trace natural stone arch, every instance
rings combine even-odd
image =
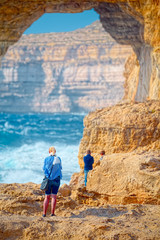
[[[18,1],[12,0],[2,0],[0,7],[1,30],[0,41],[0,55],[3,56],[7,50],[9,46],[18,41],[24,31],[36,20],[45,13],[66,13],[64,12],[73,13],[80,12],[94,8],[100,15],[100,19],[104,27],[112,36],[115,40],[122,44],[127,44],[131,45],[135,52],[138,60],[134,68],[131,72],[127,86],[130,94],[126,94],[126,98],[132,100],[143,101],[148,98],[153,99],[160,99],[160,54],[160,34],[159,9],[160,4],[158,0],[137,1],[135,0],[105,0],[101,1],[97,0],[80,0],[73,1],[67,0],[60,1],[48,0],[38,0],[34,1],[22,0]]]

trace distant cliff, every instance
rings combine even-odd
[[[124,65],[126,60],[133,50],[128,46],[118,45],[102,27],[100,21],[96,22],[84,28],[72,32],[23,35],[19,42],[11,47],[3,60],[0,72],[0,111],[13,112],[24,112],[28,111],[33,112],[86,112],[117,103],[123,97],[124,93],[123,87],[124,81],[123,73],[124,69]]]

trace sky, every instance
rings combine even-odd
[[[24,33],[25,34],[36,34],[41,33],[60,32],[66,32],[73,31],[79,28],[82,28],[92,23],[97,20],[99,20],[99,15],[93,10],[89,10],[81,13],[47,13],[43,15],[28,28]]]

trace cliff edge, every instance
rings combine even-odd
[[[160,221],[159,217],[160,209],[160,109],[160,101],[148,101],[144,103],[121,104],[91,113],[84,120],[85,126],[83,139],[82,139],[79,152],[79,162],[82,169],[84,164],[82,158],[87,148],[90,148],[95,159],[94,169],[88,173],[88,178],[87,187],[84,186],[84,177],[83,170],[79,173],[74,173],[68,187],[66,184],[62,185],[59,191],[56,211],[57,217],[50,217],[49,208],[46,218],[41,218],[44,195],[39,189],[39,185],[33,183],[19,184],[0,184],[0,221],[0,235],[1,239],[8,239],[6,238],[31,240],[32,239],[69,239],[80,240],[93,239],[100,240],[105,239],[110,240],[121,239],[126,240],[131,239],[156,240],[160,240]],[[99,161],[99,151],[103,149],[107,152],[103,160]]]

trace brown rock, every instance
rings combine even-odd
[[[18,41],[24,31],[36,20],[45,13],[58,12],[80,12],[94,8],[100,15],[100,19],[106,31],[110,33],[113,38],[119,43],[131,45],[136,54],[139,66],[139,72],[135,72],[136,89],[134,89],[136,101],[145,101],[148,97],[151,99],[159,99],[160,91],[159,79],[160,73],[160,63],[159,65],[160,53],[159,49],[160,45],[160,36],[159,5],[159,1],[147,0],[149,1],[142,2],[130,0],[126,1],[112,0],[114,1],[106,0],[102,2],[98,0],[82,1],[72,1],[68,0],[62,1],[37,0],[33,2],[28,1],[16,2],[12,0],[4,1],[0,8],[1,31],[0,38],[1,42],[0,55],[4,55],[8,47]],[[60,59],[60,55],[56,55]]]
[[[87,189],[90,192],[94,192],[100,195],[102,199],[107,199],[108,203],[115,204],[143,203],[156,204],[160,204],[160,197],[159,193],[160,189],[160,181],[159,177],[160,171],[160,151],[155,151],[151,152],[147,152],[142,154],[136,154],[135,152],[129,153],[119,154],[115,154],[107,155],[101,162],[100,166],[96,167],[90,172],[88,176]]]
[[[83,239],[81,240],[91,239],[100,240],[105,239],[109,240],[120,239],[141,239],[146,240],[150,239],[159,240],[160,236],[159,227],[160,229],[160,221],[159,217],[160,207],[159,205],[143,205],[139,204],[121,205],[102,205],[98,207],[94,206],[89,206],[76,202],[69,197],[58,196],[56,211],[56,217],[50,217],[50,213],[48,211],[46,218],[41,218],[43,199],[42,194],[39,189],[39,185],[31,183],[25,184],[0,184],[0,239],[4,240],[9,239],[17,240],[18,239],[25,240],[46,239],[67,240],[71,239],[76,240]],[[85,192],[86,196],[92,193]]]
[[[136,55],[133,53],[127,60],[125,64],[125,68],[124,73],[125,81],[124,86],[125,92],[124,97],[123,99],[134,102],[138,86],[138,79],[140,68]]]
[[[80,173],[74,173],[71,177],[71,179],[69,185],[73,190],[80,188],[83,188],[84,186],[84,171],[82,170],[81,169]]]
[[[71,195],[71,190],[70,186],[66,185],[68,184],[64,184],[60,187],[59,191],[63,197],[66,197]]]
[[[90,149],[96,161],[100,158],[99,153],[103,149],[108,154],[113,153],[126,152],[130,152],[136,149],[142,148],[146,150],[153,149],[160,149],[160,131],[159,127],[160,119],[160,101],[148,101],[144,103],[126,104],[119,104],[112,107],[102,109],[91,113],[85,117],[84,122],[85,129],[84,127],[83,137],[80,144],[79,153],[79,163],[81,168],[83,168],[83,157],[87,149]]]

